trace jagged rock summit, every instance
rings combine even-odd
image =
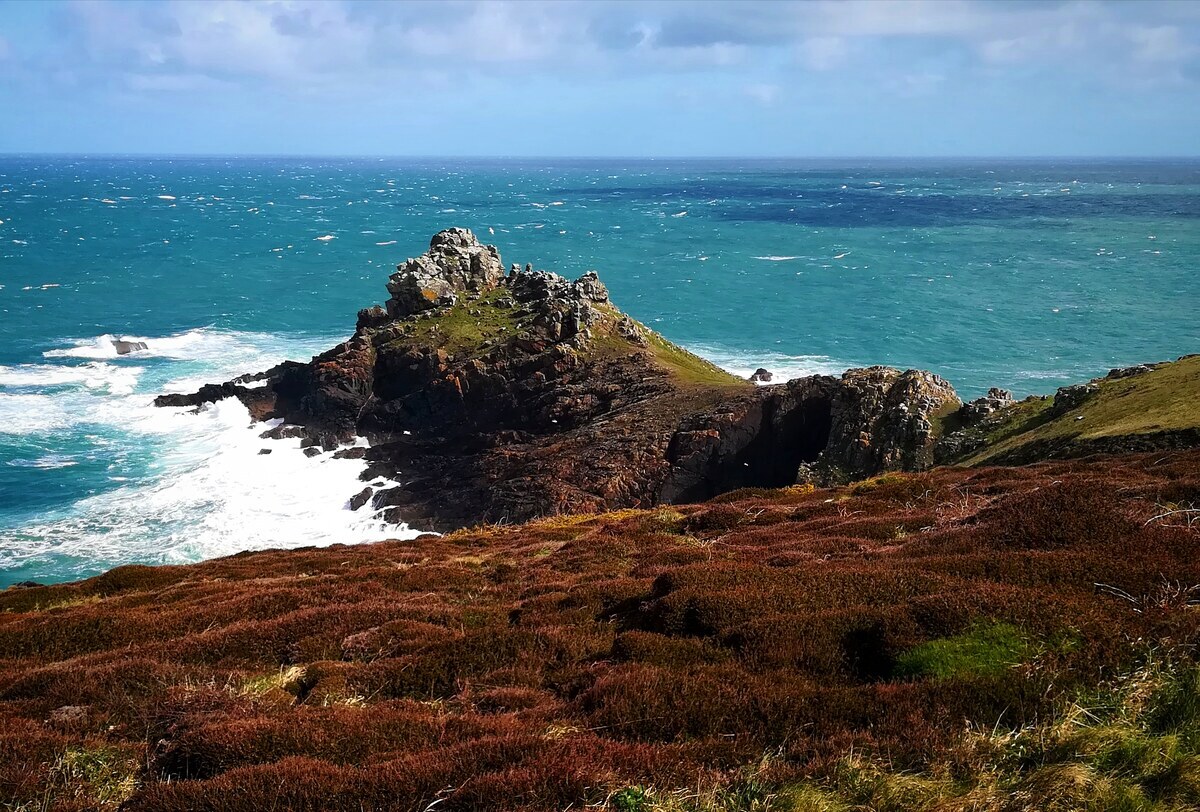
[[[504,271],[497,248],[483,244],[467,229],[453,228],[434,235],[428,251],[399,265],[387,282],[388,301],[360,311],[353,337],[306,363],[293,362],[184,395],[162,396],[159,406],[194,406],[232,396],[244,401],[255,419],[283,418],[268,436],[304,436],[308,453],[365,454],[367,482],[384,475],[401,484],[348,496],[419,528],[446,529],[487,521],[518,521],[546,514],[581,512],[702,499],[742,486],[785,486],[801,480],[861,477],[892,468],[918,469],[931,464],[937,419],[961,406],[951,386],[931,373],[877,367],[759,387],[729,374],[669,342],[618,310],[594,271],[572,281],[528,265]],[[357,435],[370,439],[370,449],[336,449]]]

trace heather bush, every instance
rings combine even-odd
[[[850,809],[1008,810],[1142,808],[1172,811],[1197,808],[1197,678],[1190,652],[1199,642],[1200,531],[1158,518],[1165,495],[1185,499],[1200,479],[1200,452],[890,477],[834,491],[748,490],[707,505],[555,518],[525,526],[482,528],[407,542],[246,554],[183,568],[128,568],[79,585],[6,590],[0,600],[0,808],[84,810],[125,803],[131,810],[216,809],[560,809],[634,802],[649,810]]]

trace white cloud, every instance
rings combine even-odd
[[[1149,27],[1139,26],[1128,30],[1129,39],[1134,43],[1134,57],[1140,61],[1152,63],[1177,63],[1185,61],[1197,54],[1197,46],[1186,41],[1182,32],[1177,26],[1163,26]]]
[[[774,105],[780,97],[781,89],[777,84],[757,83],[746,86],[744,89],[745,94],[761,105],[769,107]]]
[[[143,5],[113,2],[81,2],[67,6],[76,38],[40,72],[48,77],[63,69],[91,82],[105,81],[147,91],[214,82],[258,83],[281,91],[341,93],[351,89],[395,91],[417,83],[422,71],[460,79],[524,75],[566,79],[602,75],[633,77],[683,71],[726,74],[743,87],[775,85],[788,65],[818,72],[856,72],[862,80],[881,84],[895,77],[897,64],[909,65],[909,75],[950,73],[957,77],[974,67],[996,73],[1075,75],[1098,81],[1120,82],[1132,75],[1143,81],[1197,74],[1183,67],[1197,56],[1197,26],[1175,5],[1080,2],[1039,4],[956,0],[854,0],[787,3],[752,0],[703,3],[516,0],[388,3],[299,0],[173,0]]]
[[[827,37],[814,37],[803,40],[798,47],[798,55],[801,63],[811,70],[818,71],[828,71],[840,67],[847,62],[850,50],[846,39],[842,37]]]

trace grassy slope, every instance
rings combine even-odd
[[[559,810],[592,805],[627,812],[654,810],[1134,810],[1180,812],[1200,805],[1200,709],[1193,648],[1200,640],[1200,609],[1187,605],[1200,581],[1200,529],[1180,514],[1153,520],[1164,504],[1200,503],[1200,450],[1015,469],[943,469],[824,492],[807,487],[733,492],[707,505],[548,519],[522,526],[479,528],[403,542],[247,554],[185,567],[125,567],[82,583],[0,592],[0,808],[168,810],[317,809]],[[1096,592],[1096,581],[1121,588],[1132,600]],[[81,705],[81,716],[55,710]]]
[[[1080,407],[1058,417],[1049,416],[1053,398],[1029,398],[1005,413],[1005,419],[989,433],[989,445],[963,462],[977,465],[1013,452],[1031,443],[1085,441],[1124,436],[1200,428],[1200,355],[1170,363],[1144,374],[1122,379],[1100,381],[1098,392]]]
[[[498,288],[473,298],[464,298],[435,317],[409,322],[397,340],[399,344],[443,349],[460,360],[485,356],[495,344],[507,342],[532,326],[532,318],[523,309],[499,307],[495,301],[511,296],[506,288]],[[648,339],[647,349],[654,361],[678,383],[686,386],[715,387],[751,387],[750,383],[679,347],[644,325],[640,325]],[[612,305],[599,305],[600,321],[591,328],[593,336],[591,352],[602,358],[627,355],[640,348],[618,335],[615,328],[622,313]]]

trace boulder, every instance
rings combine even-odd
[[[749,377],[749,380],[756,383],[768,383],[772,381],[774,376],[770,371],[760,367],[753,372]]]
[[[497,248],[480,243],[470,229],[452,228],[435,234],[426,253],[401,264],[387,282],[387,289],[391,296],[386,304],[386,314],[394,319],[401,319],[420,312],[454,304],[459,296],[469,291],[476,292],[491,290],[505,277]]]
[[[146,342],[121,340],[113,340],[112,344],[115,350],[118,355],[126,355],[134,352],[148,350],[149,348]]]
[[[1054,416],[1059,416],[1079,407],[1099,391],[1099,387],[1093,383],[1086,383],[1064,387],[1057,389],[1050,412]]]
[[[976,422],[1010,406],[1015,402],[1011,393],[1007,390],[996,388],[990,388],[986,395],[966,403],[963,407],[961,414],[966,422]]]
[[[353,511],[357,511],[371,500],[374,492],[371,487],[366,487],[348,501],[348,508]]]

